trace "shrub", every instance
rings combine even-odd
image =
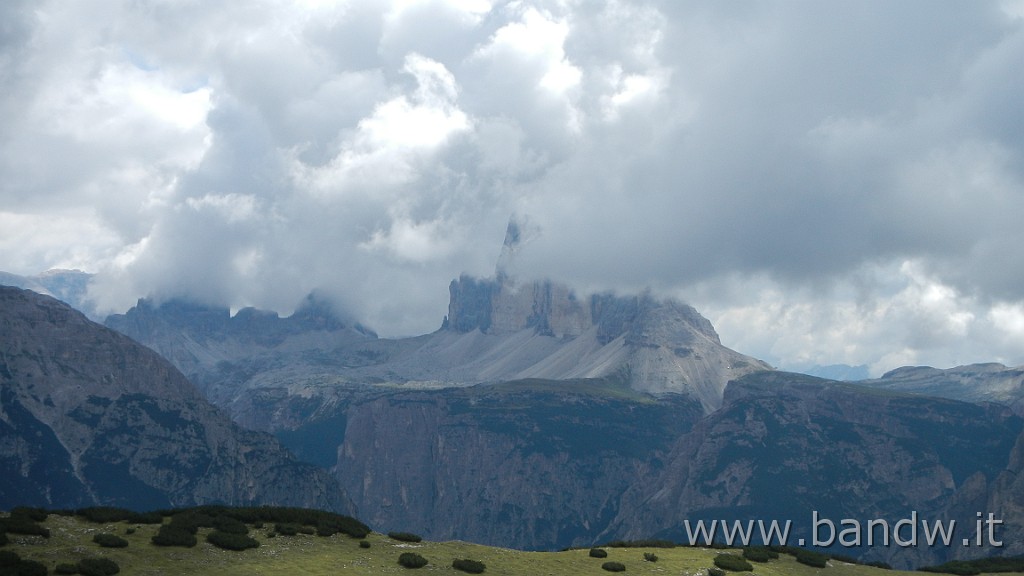
[[[151,512],[137,513],[132,513],[130,517],[126,519],[129,522],[137,524],[162,524],[163,520],[163,516],[160,512],[152,511]]]
[[[606,550],[599,548],[591,548],[589,552],[589,556],[593,558],[605,558],[609,555]]]
[[[4,545],[8,544],[9,540],[5,531],[0,531],[0,546],[4,546]]]
[[[55,568],[55,574],[62,575],[71,575],[78,574],[78,568],[77,564],[67,563],[58,563]]]
[[[371,547],[371,543],[369,541],[365,540],[360,540],[359,543],[360,548],[367,549]]]
[[[801,550],[796,553],[796,558],[797,562],[813,567],[820,568],[826,568],[829,556],[809,550]]]
[[[647,552],[645,552],[643,556],[645,561],[652,562],[657,562],[658,560],[658,556],[653,553]]]
[[[724,570],[736,572],[750,571],[753,570],[753,566],[748,562],[739,556],[723,553],[717,555],[714,560],[715,566]]]
[[[248,527],[242,522],[234,518],[224,516],[220,516],[214,519],[213,526],[215,530],[220,532],[241,535],[246,535],[249,531]]]
[[[29,519],[35,522],[44,522],[48,517],[48,512],[41,508],[21,506],[13,508],[10,512],[10,516],[21,516]]]
[[[275,530],[278,534],[286,536],[292,536],[297,535],[301,527],[297,524],[293,523],[275,523]]]
[[[84,576],[110,576],[119,573],[120,569],[118,564],[112,560],[105,558],[84,558],[78,562],[78,573]]]
[[[404,532],[388,532],[388,537],[397,540],[405,542],[416,543],[422,540],[421,536],[412,533]]]
[[[152,537],[152,544],[160,546],[175,546],[192,548],[198,543],[195,534],[183,528],[169,524],[161,526],[158,533]]]
[[[0,532],[4,532],[25,535],[37,535],[48,539],[50,535],[49,529],[43,527],[27,516],[23,515],[12,516],[5,518],[0,518]]]
[[[484,563],[469,559],[455,559],[452,564],[453,569],[472,574],[480,574],[484,572],[486,567]]]
[[[406,568],[414,568],[412,569],[420,568],[428,564],[428,560],[422,556],[415,553],[407,552],[400,555],[398,561],[399,564]]]
[[[134,534],[137,530],[136,527],[128,526],[125,530],[126,535],[130,535]]]
[[[625,565],[619,562],[610,561],[602,564],[602,569],[611,572],[622,572],[626,570]]]
[[[89,522],[106,524],[128,520],[137,514],[130,510],[122,508],[102,506],[83,508],[76,510],[76,514],[82,516]]]
[[[238,551],[259,547],[258,541],[244,534],[214,530],[208,534],[206,538],[209,543],[222,549]]]
[[[764,547],[748,547],[743,549],[743,558],[750,561],[763,563],[778,558],[778,553]]]
[[[128,541],[116,535],[108,533],[95,534],[93,538],[93,542],[100,545],[101,547],[112,548],[123,548],[128,546]]]
[[[23,560],[19,564],[16,572],[17,576],[47,576],[48,571],[45,565],[40,562],[33,560]]]
[[[12,551],[2,550],[0,553],[0,567],[11,567],[16,566],[20,563],[21,559],[19,555]]]
[[[726,576],[726,572],[724,570],[717,568],[709,568],[708,571],[708,576]]]

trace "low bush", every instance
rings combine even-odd
[[[128,520],[138,514],[130,510],[122,508],[102,506],[77,509],[74,513],[83,517],[89,522],[105,524]]]
[[[245,534],[241,534],[233,532],[226,532],[215,530],[207,535],[206,540],[211,544],[220,548],[228,550],[239,551],[259,547],[259,542]]]
[[[412,533],[404,532],[388,532],[388,537],[397,540],[405,542],[416,543],[422,540],[421,536]]]
[[[17,576],[47,576],[48,572],[47,567],[41,562],[33,560],[27,560],[23,559],[19,564],[16,572]]]
[[[78,574],[78,568],[77,564],[67,563],[58,563],[55,568],[54,573],[60,575],[71,575]]]
[[[952,561],[936,566],[930,566],[919,568],[920,571],[927,572],[936,572],[949,574],[953,574],[959,576],[973,576],[981,574],[981,570],[977,567],[966,561]]]
[[[120,567],[116,562],[107,558],[84,558],[78,562],[78,573],[84,576],[111,576],[120,572]]]
[[[93,542],[105,548],[123,548],[129,545],[128,541],[116,535],[108,533],[95,534],[93,538]]]
[[[415,553],[408,552],[400,554],[398,561],[399,564],[404,567],[413,569],[420,568],[428,564],[428,560],[422,556]]]
[[[0,568],[6,568],[16,566],[20,563],[21,559],[19,555],[15,552],[6,550],[0,550]]]
[[[753,562],[765,563],[772,559],[777,559],[779,554],[765,547],[748,547],[743,549],[743,558]]]
[[[4,546],[4,545],[8,544],[9,540],[5,531],[0,531],[0,546]]]
[[[724,570],[736,572],[753,571],[753,566],[747,561],[741,557],[731,554],[722,553],[717,555],[714,559],[715,566]]]
[[[161,546],[174,546],[192,548],[198,543],[195,534],[186,529],[169,524],[161,526],[157,534],[153,536],[151,540],[154,545]]]
[[[472,574],[480,574],[484,572],[486,567],[484,563],[469,559],[455,559],[452,564],[453,569]]]
[[[21,516],[29,519],[35,522],[42,522],[46,520],[49,514],[45,509],[33,507],[18,506],[13,508],[10,512],[10,516]]]
[[[41,536],[45,538],[49,538],[50,534],[49,530],[27,516],[21,515],[15,516],[13,515],[6,518],[0,518],[0,532],[5,532],[13,534]]]
[[[645,552],[643,556],[645,561],[652,562],[657,562],[658,560],[658,556],[653,553],[647,552]]]
[[[599,548],[591,548],[589,552],[589,556],[593,558],[605,558],[609,555],[606,550]]]
[[[708,576],[726,576],[726,572],[724,570],[717,568],[708,568]]]
[[[626,570],[625,565],[619,562],[610,561],[602,564],[602,568],[606,571],[613,572],[622,572]]]
[[[827,567],[828,556],[820,553],[809,550],[800,550],[795,555],[797,562],[813,567],[819,568],[823,568]]]
[[[231,517],[225,516],[219,516],[214,519],[213,524],[213,528],[218,532],[242,535],[248,534],[249,528],[241,521]]]
[[[367,540],[364,539],[359,541],[359,547],[365,549],[367,549],[371,547],[371,543]]]

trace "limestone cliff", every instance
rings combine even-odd
[[[355,510],[331,477],[314,466],[298,463],[272,436],[243,430],[210,404],[184,376],[159,355],[116,332],[95,324],[60,301],[25,290],[0,286],[0,459],[6,472],[0,480],[0,508],[21,505],[65,507],[100,504],[146,509],[214,502],[311,506],[351,513]]]

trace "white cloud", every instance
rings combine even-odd
[[[1017,221],[1024,210],[1024,78],[1017,69],[1024,54],[1024,26],[1019,2],[995,1],[932,7],[928,2],[750,5],[606,1],[595,2],[455,0],[149,3],[94,0],[71,2],[0,3],[0,120],[0,269],[28,273],[65,265],[104,272],[94,291],[110,308],[131,305],[137,297],[186,295],[233,306],[251,304],[286,310],[312,288],[326,289],[384,335],[433,330],[445,311],[446,283],[459,274],[492,272],[508,215],[521,212],[540,230],[515,263],[521,274],[560,278],[582,289],[653,290],[688,298],[717,323],[727,344],[784,365],[847,362],[883,370],[903,362],[945,364],[991,359],[1020,364],[1024,232]]]

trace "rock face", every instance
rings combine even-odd
[[[243,430],[208,402],[183,375],[159,355],[116,332],[95,324],[60,301],[25,290],[0,286],[0,456],[5,472],[0,482],[0,508],[21,505],[68,507],[102,504],[142,509],[219,502],[234,504],[273,504],[317,507],[352,514],[354,509],[331,476],[313,466],[299,463],[271,436]]]
[[[671,440],[690,428],[702,413],[698,403],[678,397],[658,400],[631,392],[618,382],[586,380],[563,382],[533,380],[501,385],[395,394],[356,405],[349,410],[345,440],[338,453],[338,477],[361,505],[362,518],[381,529],[407,529],[440,540],[461,539],[501,546],[548,548],[590,544],[618,512],[621,495],[638,480],[658,469]]]
[[[762,372],[739,379],[727,388],[723,407],[677,440],[663,469],[639,482],[624,495],[619,514],[605,534],[628,538],[649,537],[652,533],[685,540],[684,519],[792,519],[795,536],[810,538],[811,511],[832,519],[904,519],[912,510],[928,520],[955,517],[963,527],[973,527],[976,512],[1005,510],[1022,495],[1017,487],[988,487],[991,482],[1015,483],[1006,463],[1022,428],[1022,420],[1004,407],[892,393],[790,373]],[[913,549],[875,547],[865,550],[838,550],[905,566],[942,562],[956,555],[985,555],[985,550],[921,546]],[[1004,500],[1005,506],[983,509],[986,497]],[[1020,525],[1024,516],[1006,516],[1010,523]]]

